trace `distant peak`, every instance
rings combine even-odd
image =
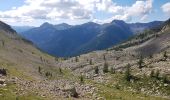
[[[114,20],[110,23],[126,23],[122,20]]]
[[[62,25],[68,25],[70,24],[64,23],[59,24]]]
[[[53,25],[47,22],[43,23],[40,27],[44,27],[53,26]]]

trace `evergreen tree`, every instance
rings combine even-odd
[[[38,71],[41,75],[41,67],[39,65],[38,70]]]
[[[162,77],[164,83],[167,83],[167,75],[163,75],[163,79]]]
[[[168,57],[167,54],[166,50],[163,55],[164,62],[165,61],[166,61]]]
[[[150,74],[150,78],[153,78],[154,76],[154,70],[152,70]]]
[[[106,62],[105,61],[103,69],[103,73],[108,73],[108,63]]]
[[[77,56],[76,55],[75,61],[78,62],[79,60]]]
[[[97,65],[95,68],[95,74],[99,74],[99,69]]]
[[[84,78],[81,74],[80,79],[80,83],[84,83]]]
[[[130,70],[130,65],[129,63],[126,67],[125,76],[124,77],[126,81],[130,81],[131,77]]]
[[[93,63],[91,58],[89,64],[92,65]]]
[[[143,57],[141,55],[140,58],[138,62],[138,63],[140,70],[143,66],[143,62],[144,64],[143,59]]]
[[[104,55],[103,54],[103,59],[106,60],[106,56]]]
[[[61,75],[62,71],[62,70],[59,66],[59,71]]]
[[[160,73],[158,69],[155,74],[155,78],[158,79],[159,79],[159,75]]]

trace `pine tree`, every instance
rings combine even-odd
[[[80,83],[84,83],[84,78],[81,74],[80,79]]]
[[[162,77],[164,83],[167,83],[167,75],[163,75],[163,79]]]
[[[39,65],[38,70],[38,71],[41,75],[41,67]]]
[[[95,74],[99,74],[99,69],[97,65],[95,68]]]
[[[91,58],[89,64],[92,65],[93,63]]]
[[[103,69],[103,73],[108,73],[108,63],[106,62],[105,61]]]
[[[159,79],[159,75],[160,73],[158,69],[155,74],[155,78],[158,79]]]
[[[131,77],[130,70],[130,65],[129,63],[126,67],[125,76],[124,77],[126,81],[130,81]]]
[[[77,56],[76,55],[75,61],[78,62],[79,60]]]
[[[140,58],[138,62],[138,63],[140,70],[143,66],[143,62],[144,64],[143,59],[143,57],[141,55]]]
[[[103,54],[103,59],[106,60],[106,56],[104,55]]]
[[[168,57],[167,54],[166,50],[163,55],[164,62],[165,61],[166,61]]]
[[[62,70],[59,66],[59,71],[61,75],[62,71]]]

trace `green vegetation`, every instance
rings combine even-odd
[[[89,64],[92,65],[93,64],[92,59],[90,59]]]
[[[154,70],[152,70],[150,74],[150,78],[153,78],[154,76]]]
[[[95,68],[95,74],[99,74],[99,69],[97,65]]]
[[[109,72],[108,67],[109,67],[107,62],[105,61],[103,69],[103,73],[108,73]]]
[[[130,65],[129,63],[126,67],[126,69],[125,73],[124,78],[126,81],[130,81],[131,77],[130,70]]]
[[[138,62],[139,67],[140,69],[144,67],[143,63],[144,65],[143,57],[141,55],[140,58]]]
[[[42,70],[40,66],[38,67],[38,71],[41,75],[41,70]]]
[[[166,61],[168,57],[166,50],[163,55],[163,60]]]
[[[80,77],[80,83],[84,83],[84,78],[82,74]]]
[[[111,67],[110,70],[110,72],[111,74],[115,74],[115,68]]]
[[[77,55],[75,58],[75,62],[79,62],[79,59]]]

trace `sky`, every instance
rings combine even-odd
[[[81,24],[83,23],[90,22],[90,21],[102,24],[111,22],[113,20],[123,20],[128,23],[143,22],[141,23],[149,22],[157,20],[164,21],[170,18],[170,0],[0,0],[0,20],[5,22],[8,24],[15,26],[38,26],[45,22],[48,22],[53,24],[66,23],[73,25]]]

